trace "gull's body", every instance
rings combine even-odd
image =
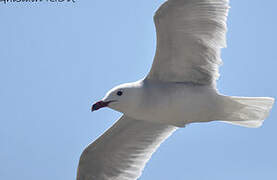
[[[124,114],[114,125],[99,138],[85,149],[80,159],[78,170],[77,180],[134,180],[139,177],[146,163],[161,143],[179,127],[183,127],[187,124],[197,122],[221,121],[247,127],[260,127],[273,105],[274,99],[266,97],[255,98],[222,96],[216,89],[216,81],[219,75],[218,69],[221,62],[220,49],[225,47],[226,21],[229,7],[228,0],[168,0],[156,11],[155,20],[157,32],[157,48],[155,57],[150,73],[142,80],[131,83],[123,84],[114,88],[99,102],[93,105],[92,110],[96,110],[107,106]]]
[[[124,109],[125,115],[129,117],[136,117],[136,119],[141,120],[160,123],[182,127],[189,123],[196,122],[206,122],[216,120],[221,120],[220,114],[222,105],[227,97],[219,95],[213,87],[204,85],[205,86],[196,86],[192,84],[182,83],[162,82],[164,83],[146,80],[125,84],[124,84],[116,88],[121,88],[132,87],[132,97],[138,97],[131,100]],[[121,109],[117,109],[115,104],[110,107],[121,112]]]

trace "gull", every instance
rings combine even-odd
[[[157,36],[157,44],[155,57],[149,74],[141,80],[120,85],[110,90],[103,99],[92,106],[92,112],[105,107],[124,113],[121,118],[101,136],[84,150],[80,158],[77,175],[77,180],[134,180],[139,178],[145,165],[152,155],[164,140],[168,138],[176,129],[184,127],[188,124],[193,123],[220,121],[236,125],[253,128],[260,127],[272,108],[275,99],[268,97],[240,97],[226,96],[219,93],[216,87],[216,81],[219,76],[218,70],[221,63],[220,50],[226,46],[226,22],[229,9],[229,0],[168,0],[162,4],[156,12],[154,18]]]

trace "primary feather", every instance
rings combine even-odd
[[[158,10],[154,18],[156,27],[157,37],[157,46],[155,58],[150,72],[147,78],[154,80],[174,82],[187,82],[204,85],[213,84],[218,77],[218,68],[221,63],[220,53],[220,49],[226,46],[226,33],[227,29],[226,22],[229,7],[228,0],[168,0]]]
[[[151,156],[163,141],[173,133],[178,128],[166,125],[137,120],[124,116],[122,116],[114,125],[99,138],[84,150],[81,156],[78,169],[77,180],[134,180],[139,177],[147,161],[149,160]]]

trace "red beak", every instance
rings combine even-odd
[[[109,103],[110,102],[98,101],[100,102],[96,102],[92,107],[91,110],[92,112],[104,107],[107,107]]]
[[[91,108],[91,110],[92,112],[97,110],[108,106],[110,102],[113,102],[111,101],[106,102],[102,101],[98,101],[100,102],[96,102]]]

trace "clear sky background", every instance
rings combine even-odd
[[[91,114],[90,107],[92,103],[102,98],[108,90],[116,85],[137,80],[144,77],[150,69],[155,49],[155,32],[152,16],[163,0],[140,0],[94,1],[76,0],[76,3],[69,2],[59,3],[48,2],[34,3],[0,3],[0,37],[0,164],[0,180],[74,180],[80,154],[87,144],[93,141],[116,121],[120,114],[107,108]],[[177,131],[159,148],[147,165],[140,180],[277,180],[277,107],[275,107],[261,129],[249,129],[216,122],[203,124],[193,124]],[[276,70],[277,64],[277,27],[276,0],[231,0],[231,8],[228,23],[228,48],[223,50],[224,66],[220,68],[221,76],[217,87],[223,94],[245,96],[277,96]]]

